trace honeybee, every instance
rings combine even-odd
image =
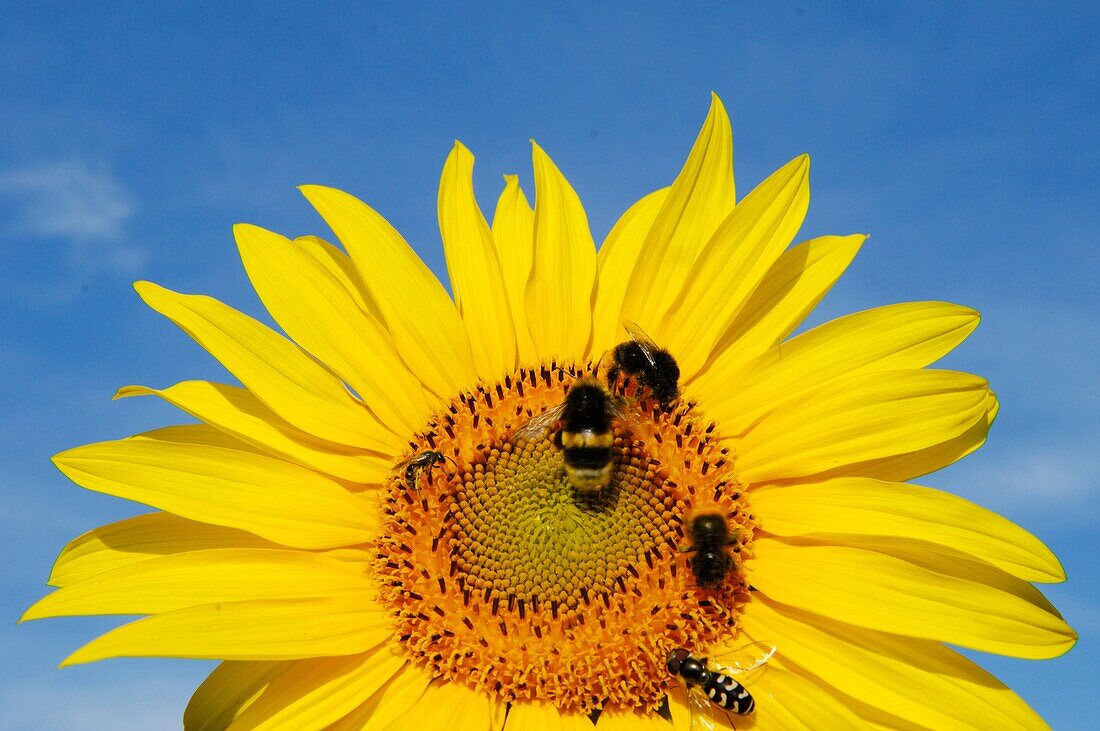
[[[438,451],[428,450],[420,452],[398,464],[393,469],[394,473],[404,469],[404,476],[406,483],[410,490],[417,491],[419,475],[423,470],[429,470],[436,465],[450,459]]]
[[[663,406],[667,406],[678,394],[679,367],[672,355],[668,351],[657,346],[635,322],[624,321],[623,325],[632,339],[621,343],[613,349],[613,362],[608,371],[608,383],[614,383],[622,372],[634,377],[640,385],[648,389],[656,400]]]
[[[554,436],[554,442],[561,451],[567,477],[576,490],[586,493],[598,492],[609,484],[612,470],[612,448],[614,440],[611,423],[622,415],[622,404],[594,379],[582,379],[573,384],[568,390],[562,403],[534,417],[513,433],[513,438],[534,441],[544,438],[559,421],[561,426]]]
[[[713,714],[714,707],[743,716],[753,713],[755,701],[747,689],[733,677],[753,670],[763,665],[774,655],[776,648],[774,644],[763,642],[755,642],[709,658],[694,656],[687,648],[678,648],[671,651],[665,664],[669,672],[683,680],[686,686],[692,731],[712,731],[716,726]]]
[[[735,561],[728,547],[732,543],[727,520],[717,507],[700,509],[689,521],[688,530],[691,546],[686,550],[695,554],[687,561],[698,585],[707,589],[714,589],[718,587],[733,568]]]

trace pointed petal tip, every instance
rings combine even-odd
[[[518,186],[518,182],[519,178],[517,174],[504,174],[503,178],[507,187],[511,187]]]

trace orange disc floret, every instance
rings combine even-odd
[[[622,413],[615,421],[612,478],[608,487],[593,494],[572,489],[553,439],[517,440],[512,435],[530,418],[560,404],[570,384],[592,376],[593,369],[551,363],[519,372],[459,396],[411,444],[414,454],[433,449],[448,459],[418,474],[410,486],[403,474],[393,477],[384,504],[385,526],[378,544],[383,598],[396,612],[397,638],[411,656],[448,681],[464,680],[507,701],[540,699],[563,710],[587,712],[599,708],[656,709],[675,681],[663,666],[668,652],[675,647],[705,647],[736,630],[739,610],[748,593],[739,563],[714,590],[698,587],[687,562],[686,518],[701,504],[726,514],[735,552],[743,555],[751,546],[753,523],[730,456],[711,425],[697,417],[692,404],[676,401],[665,407],[625,386]]]

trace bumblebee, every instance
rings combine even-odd
[[[708,508],[698,512],[691,518],[688,528],[691,545],[687,550],[695,554],[689,559],[688,564],[699,586],[708,589],[716,589],[734,567],[735,561],[728,547],[732,542],[726,518],[717,508]]]
[[[663,406],[667,406],[678,394],[679,367],[672,355],[668,351],[657,346],[636,323],[625,321],[623,325],[632,339],[618,344],[612,352],[613,363],[608,370],[608,383],[616,383],[620,372],[635,378],[640,385],[648,389],[656,400]]]
[[[670,673],[682,679],[688,687],[688,697],[692,718],[692,728],[715,728],[710,721],[709,705],[740,715],[750,715],[755,707],[755,701],[747,689],[731,676],[749,672],[767,662],[776,651],[775,644],[756,642],[709,659],[693,655],[688,649],[678,648],[671,651],[665,664]]]
[[[393,467],[395,472],[404,469],[404,478],[410,490],[416,491],[420,472],[429,469],[449,459],[440,452],[430,450],[421,452]]]
[[[609,484],[612,470],[613,421],[622,415],[622,405],[601,385],[593,379],[583,379],[573,384],[568,390],[562,403],[534,417],[513,434],[513,438],[535,441],[546,437],[554,426],[560,424],[553,441],[561,451],[567,477],[576,490],[586,493],[598,492]]]

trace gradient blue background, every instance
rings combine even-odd
[[[136,382],[159,387],[190,378],[225,378],[215,362],[139,302],[129,282],[144,277],[184,291],[210,293],[255,315],[261,312],[233,249],[230,224],[250,221],[292,235],[327,231],[293,186],[306,182],[340,186],[367,200],[400,229],[438,273],[443,271],[435,213],[437,175],[455,137],[477,154],[476,182],[483,208],[490,212],[507,171],[530,183],[528,137],[538,138],[582,195],[597,241],[629,203],[673,179],[704,117],[712,88],[724,98],[734,125],[736,174],[741,195],[798,152],[812,153],[812,204],[801,236],[867,231],[874,237],[813,320],[904,299],[944,299],[971,305],[984,313],[982,327],[947,363],[988,376],[1004,405],[988,445],[964,463],[924,480],[996,509],[1039,535],[1063,558],[1070,580],[1047,591],[1082,636],[1066,657],[1042,664],[987,656],[982,660],[1061,730],[1093,727],[1099,714],[1098,491],[1097,299],[1099,14],[1096,5],[940,4],[927,10],[869,3],[841,7],[781,2],[762,10],[720,2],[661,10],[618,4],[534,10],[505,5],[419,12],[379,4],[370,9],[162,4],[157,9],[6,3],[0,33],[0,454],[0,587],[0,727],[7,729],[143,729],[175,727],[189,695],[211,663],[125,659],[57,671],[60,659],[114,622],[92,618],[13,624],[23,609],[42,593],[51,562],[65,542],[87,529],[140,511],[134,505],[77,489],[51,467],[48,457],[59,450],[183,420],[154,400],[109,401],[115,387]]]

